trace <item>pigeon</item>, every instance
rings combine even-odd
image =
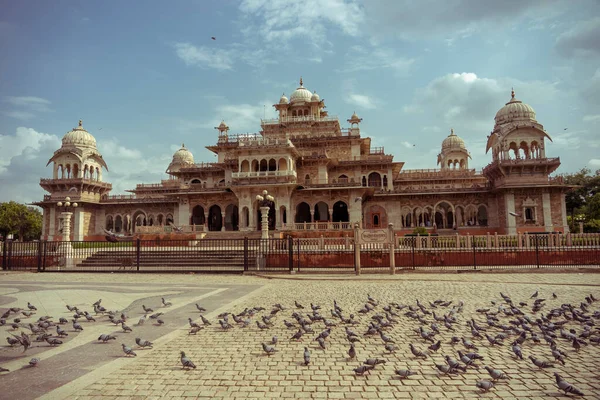
[[[201,319],[204,325],[211,325],[210,321],[202,315],[201,314]]]
[[[551,368],[555,366],[553,364],[549,362],[544,360],[538,359],[532,355],[530,355],[529,358],[533,363],[536,366],[541,369],[546,368]]]
[[[421,357],[425,359],[427,358],[427,354],[418,349],[411,343],[409,346],[412,354],[416,357]]]
[[[272,338],[272,339],[270,343],[272,345],[276,345],[278,342],[278,338],[275,334]]]
[[[435,364],[435,367],[441,372],[447,375],[456,373],[456,370],[450,366],[448,365]]]
[[[509,379],[508,375],[506,375],[503,371],[496,369],[494,369],[488,366],[485,366],[485,368],[494,381],[498,379]]]
[[[482,389],[483,392],[487,392],[488,391],[494,387],[494,383],[490,381],[486,380],[481,380],[476,382],[476,387]]]
[[[136,338],[135,341],[138,346],[142,348],[151,347],[151,348],[153,347],[153,343],[149,341],[145,340],[143,340],[140,338]]]
[[[72,320],[73,324],[73,329],[76,331],[83,331],[83,327],[77,322],[75,321],[77,320]]]
[[[204,308],[200,306],[196,303],[195,305],[198,310],[198,311],[202,312],[206,312],[208,311]]]
[[[145,322],[147,317],[147,314],[144,314],[139,320],[137,325],[140,326],[140,325],[144,325]]]
[[[116,340],[116,336],[109,334],[102,334],[98,337],[98,341],[103,341],[101,342],[106,343],[110,340]]]
[[[391,353],[395,352],[396,348],[397,347],[393,344],[389,343],[385,345],[385,350]]]
[[[375,358],[368,358],[370,359],[366,359],[364,362],[365,365],[370,365],[375,366],[379,364],[385,364],[386,362],[386,360]]]
[[[27,306],[29,310],[33,311],[37,311],[37,308],[34,306],[29,302],[28,302]]]
[[[310,357],[311,355],[309,350],[308,347],[304,347],[304,355],[303,353],[304,361],[304,365],[309,365],[310,361]]]
[[[270,346],[265,343],[261,343],[262,347],[264,352],[269,356],[273,354],[278,350],[271,346]]]
[[[295,306],[299,309],[304,309],[304,306],[299,303],[297,302],[299,301],[295,301]]]
[[[300,340],[302,338],[303,334],[302,330],[298,330],[290,339],[291,340]],[[257,322],[258,324],[258,321]]]
[[[414,375],[417,375],[417,372],[406,369],[397,369],[394,371],[397,376],[401,379],[407,378]]]
[[[374,366],[372,365],[362,365],[358,367],[353,369],[356,375],[363,375],[373,369],[374,369]]]
[[[124,344],[122,344],[122,349],[126,356],[137,356],[137,354],[133,351],[131,347],[127,346]]]
[[[155,311],[151,308],[148,308],[144,305],[142,305],[142,307],[145,313],[151,313]]]
[[[46,337],[45,339],[48,344],[50,344],[50,346],[54,346],[59,345],[64,343],[61,340],[49,337]]]
[[[172,303],[168,301],[166,301],[164,297],[161,297],[161,300],[163,307],[168,307],[172,305]]]
[[[557,385],[560,390],[565,392],[565,396],[569,393],[579,396],[584,396],[584,393],[563,379],[559,374],[555,372],[554,375],[555,376]]]
[[[151,319],[158,319],[158,317],[159,317],[164,314],[161,312],[157,312],[159,313],[155,313],[150,316]]]
[[[0,373],[3,372],[10,372],[10,370],[6,368],[2,367],[0,367]]]
[[[440,348],[441,344],[441,340],[437,340],[439,341],[429,346],[428,349],[435,352]]]
[[[15,338],[7,337],[7,341],[10,346],[13,346],[20,343],[20,341],[19,340]]]
[[[29,362],[29,366],[34,367],[38,365],[40,361],[40,359],[38,358],[32,358]]]
[[[203,327],[192,327],[189,332],[190,335],[193,334],[195,335],[196,334],[201,330],[205,328]]]
[[[522,353],[521,348],[517,342],[514,342],[512,346],[512,350],[515,355],[522,360],[523,360],[523,356]]]
[[[534,292],[530,298],[537,298],[538,296],[538,291],[535,292],[535,294]]]
[[[161,319],[157,319],[156,324],[156,325],[160,326],[164,324],[164,321]]]
[[[355,345],[353,344],[351,344],[349,350],[348,349],[348,354],[350,359],[355,359],[357,354],[356,353]]]
[[[190,368],[194,369],[197,367],[196,366],[186,355],[184,351],[181,351],[180,354],[180,358],[182,365],[184,369],[190,369]]]
[[[121,324],[121,328],[122,328],[124,332],[132,332],[132,328],[131,328],[128,326],[123,322]]]

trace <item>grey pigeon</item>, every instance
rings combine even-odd
[[[275,334],[275,336],[273,336],[271,341],[270,344],[272,345],[276,345],[278,342],[278,338]]]
[[[164,321],[161,319],[157,319],[156,324],[156,325],[160,325],[159,326],[164,324]]]
[[[271,346],[270,346],[265,343],[261,343],[262,347],[264,352],[269,356],[273,354],[278,350]]]
[[[98,340],[104,342],[102,343],[106,343],[110,340],[116,340],[116,336],[109,334],[101,334],[98,338]]]
[[[375,368],[371,365],[362,365],[358,367],[353,369],[356,375],[363,375],[367,372]]]
[[[145,313],[151,313],[155,311],[151,308],[149,308],[144,305],[142,305],[142,307]]]
[[[417,372],[406,369],[396,369],[395,372],[396,375],[402,379],[407,378],[414,375],[417,375]]]
[[[521,349],[517,342],[514,342],[512,346],[512,350],[515,355],[522,360],[523,360],[523,357]]]
[[[36,311],[37,311],[37,308],[30,303],[28,301],[27,307],[28,305],[29,310]]]
[[[50,344],[50,346],[54,346],[59,345],[63,343],[61,340],[54,338],[46,337],[45,339],[48,344]]]
[[[121,326],[124,332],[132,332],[132,328],[131,328],[128,326],[123,322],[122,321]]]
[[[375,358],[368,358],[370,359],[366,359],[364,362],[365,365],[370,365],[375,366],[379,364],[385,364],[386,362],[386,360]]]
[[[181,351],[180,354],[180,358],[182,365],[184,369],[190,369],[190,368],[194,369],[197,367],[196,366],[186,355],[184,351]]]
[[[506,375],[503,371],[496,369],[494,369],[488,366],[485,366],[485,368],[494,381],[500,379],[509,379],[508,375]]]
[[[551,368],[555,366],[553,364],[549,362],[544,360],[538,359],[532,355],[530,355],[529,358],[533,363],[536,366],[541,369],[546,368]]]
[[[20,343],[20,341],[19,340],[15,338],[7,337],[7,341],[10,346],[13,346]]]
[[[198,310],[198,311],[202,312],[206,312],[207,310],[204,308],[200,306],[196,303],[195,305]]]
[[[57,334],[59,337],[63,337],[68,336],[68,333],[62,329],[61,330],[60,326],[56,326],[56,330]]]
[[[435,364],[435,367],[441,372],[447,375],[452,374],[456,374],[456,370],[450,366],[448,365]]]
[[[412,354],[416,357],[421,357],[425,359],[427,358],[427,354],[418,349],[411,343],[409,346]]]
[[[139,320],[137,325],[140,326],[140,325],[144,325],[145,322],[147,317],[147,314],[144,314]]]
[[[140,338],[136,338],[135,341],[138,346],[142,348],[151,347],[153,347],[153,343],[149,341],[145,340],[143,340]]]
[[[350,358],[351,359],[355,359],[357,354],[356,353],[355,345],[353,344],[351,344],[349,350],[348,349],[348,354]]]
[[[133,350],[132,348],[124,344],[122,344],[122,349],[126,356],[137,356],[137,355]]]
[[[303,353],[304,361],[304,365],[308,365],[310,362],[310,357],[311,355],[309,350],[308,347],[304,347],[304,355]]]
[[[83,331],[83,327],[77,322],[75,321],[77,320],[72,320],[73,324],[73,329],[76,331]]]
[[[29,366],[34,367],[38,365],[40,361],[40,359],[38,358],[32,358],[29,362]]]
[[[476,387],[482,389],[483,392],[487,392],[488,391],[494,387],[494,383],[490,381],[486,380],[481,380],[476,382]]]
[[[168,307],[172,305],[172,303],[168,301],[166,301],[164,297],[161,297],[162,304],[164,307]]]
[[[204,325],[211,325],[210,321],[202,315],[201,314],[201,319]]]
[[[195,335],[196,334],[201,330],[205,328],[203,327],[192,327],[189,332],[190,335],[193,334]]]
[[[570,393],[579,396],[584,396],[584,393],[563,379],[559,374],[555,372],[554,374],[556,381],[557,385],[560,390],[565,392],[565,394]]]

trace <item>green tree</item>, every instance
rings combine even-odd
[[[578,228],[575,219],[576,216],[582,215],[585,217],[584,232],[600,232],[600,169],[593,174],[589,169],[584,168],[576,173],[564,175],[564,183],[576,186],[566,193],[566,206],[572,231],[578,232]]]
[[[30,240],[39,239],[41,235],[42,225],[42,214],[37,208],[31,207],[13,201],[0,203],[0,233],[6,238],[10,234],[16,235],[20,240]]]

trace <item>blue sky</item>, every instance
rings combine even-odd
[[[354,110],[363,118],[362,134],[373,137],[373,146],[382,146],[407,168],[436,168],[436,156],[451,128],[464,139],[472,156],[471,166],[480,169],[492,159],[485,151],[486,137],[493,128],[495,112],[509,100],[512,86],[518,99],[531,105],[554,142],[547,145],[547,156],[561,156],[560,173],[574,172],[582,168],[600,169],[600,3],[596,1],[519,0],[515,1],[450,0],[446,1],[354,0],[234,0],[225,1],[143,1],[115,2],[33,1],[3,2],[0,25],[0,199],[27,202],[42,199],[39,177],[51,177],[51,167],[44,167],[63,137],[82,118],[84,127],[95,136],[110,170],[104,177],[114,184],[113,194],[167,177],[164,172],[174,151],[184,142],[198,161],[214,161],[214,156],[203,147],[216,142],[215,126],[224,118],[233,133],[259,132],[261,118],[274,116],[272,106],[284,92],[289,96],[303,76],[305,87],[319,93],[331,115],[338,115],[344,126]]]

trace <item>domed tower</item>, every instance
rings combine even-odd
[[[178,172],[181,168],[193,166],[194,162],[193,154],[186,148],[184,144],[182,144],[182,147],[173,154],[173,158],[166,171],[166,173],[171,174],[175,172]],[[224,125],[223,121],[221,124]]]
[[[279,113],[279,120],[284,121],[291,117],[294,119],[313,119],[328,115],[323,109],[324,107],[324,102],[316,92],[312,92],[303,86],[303,80],[300,78],[299,86],[294,90],[288,99],[283,93],[278,103],[273,106]]]
[[[546,139],[551,140],[541,124],[536,120],[536,113],[532,107],[516,99],[513,89],[510,101],[496,113],[494,128],[487,140],[486,153],[492,149],[492,162],[482,170],[499,197],[499,226],[505,228],[506,234],[515,234],[520,231],[536,230],[553,231],[556,226],[567,232],[566,209],[564,199],[564,188],[548,178],[560,165],[560,158],[548,158],[545,151]]]
[[[95,234],[97,230],[94,223],[97,206],[103,196],[109,193],[112,188],[111,184],[103,181],[103,169],[108,170],[107,165],[97,148],[96,139],[83,127],[81,119],[78,125],[64,135],[60,149],[56,150],[46,165],[53,164],[52,179],[41,178],[40,186],[51,194],[44,196],[44,200],[36,204],[44,209],[42,238],[52,240],[64,232],[71,232],[70,240],[83,240],[86,235]],[[73,220],[66,219],[72,225],[71,229],[62,230],[64,221],[61,216],[66,212],[59,212],[64,205],[68,196],[72,208]]]
[[[463,139],[456,135],[453,129],[451,129],[451,133],[442,143],[441,153],[438,155],[437,162],[443,170],[458,169],[463,170],[468,168],[468,159],[471,158],[470,154],[467,150]]]

